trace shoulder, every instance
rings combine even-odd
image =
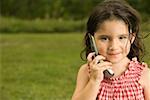
[[[78,72],[77,78],[75,91],[73,96],[74,96],[80,92],[78,91],[81,91],[86,85],[89,79],[88,72],[88,66],[89,65],[85,64],[81,66]]]
[[[83,66],[82,64],[78,72],[77,79],[77,85],[80,85],[87,82],[89,78],[88,65],[87,64],[83,64]]]
[[[142,72],[141,78],[140,81],[141,79],[141,83],[144,87],[147,83],[148,82],[150,82],[150,69],[149,69],[147,64],[144,63],[143,65],[145,66]]]
[[[150,96],[149,98],[150,92],[150,69],[149,69],[147,64],[145,64],[145,68],[143,70],[141,77],[140,82],[144,89],[145,100],[150,100]]]
[[[78,72],[78,77],[82,76],[83,77],[88,76],[89,72],[88,74],[88,65],[87,64],[83,64],[83,66],[82,64]]]
[[[145,81],[150,81],[150,70],[147,64],[144,63],[145,68],[143,70],[141,78]],[[144,83],[145,83],[145,82],[144,81]]]

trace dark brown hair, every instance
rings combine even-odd
[[[137,11],[131,7],[128,3],[122,0],[106,0],[95,7],[92,12],[87,22],[87,31],[85,35],[84,41],[85,47],[83,51],[81,51],[81,57],[83,60],[84,52],[86,57],[91,51],[92,53],[90,46],[88,35],[88,33],[92,34],[93,36],[95,32],[96,32],[98,28],[104,21],[114,18],[119,20],[123,20],[128,26],[129,34],[135,35],[135,39],[133,43],[131,45],[130,51],[128,55],[126,56],[130,59],[131,59],[136,56],[139,61],[140,59],[144,54],[143,44],[140,38],[139,29],[140,31],[140,17]],[[133,34],[134,33],[136,34]]]

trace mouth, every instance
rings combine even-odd
[[[117,56],[121,53],[118,52],[116,53],[108,53],[109,56]]]
[[[120,60],[122,57],[122,53],[120,52],[108,52],[107,55],[107,60],[113,63],[115,63],[119,61],[120,61]]]

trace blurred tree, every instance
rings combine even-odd
[[[150,15],[149,3],[150,5],[150,0],[127,0],[130,4],[132,6],[136,9],[142,13],[149,13]]]
[[[50,7],[51,5],[50,10],[50,14],[52,18],[58,18],[62,17],[62,16],[64,12],[64,7],[62,5],[62,0],[54,0],[52,1]]]
[[[0,11],[2,16],[14,16],[20,18],[26,18],[30,19],[35,18],[57,18],[74,19],[81,19],[87,17],[90,12],[91,12],[92,8],[100,2],[103,0],[0,0]],[[150,14],[149,3],[150,5],[150,0],[127,0],[132,6],[142,13],[145,13]]]

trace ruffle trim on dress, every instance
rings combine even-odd
[[[108,81],[112,83],[116,83],[116,82],[121,84],[122,83],[125,81],[127,81],[131,79],[136,81],[139,80],[140,76],[141,76],[141,72],[142,72],[146,65],[147,64],[138,62],[136,57],[132,58],[132,59],[129,63],[127,70],[118,77],[116,77],[108,79],[104,79],[103,81]]]

